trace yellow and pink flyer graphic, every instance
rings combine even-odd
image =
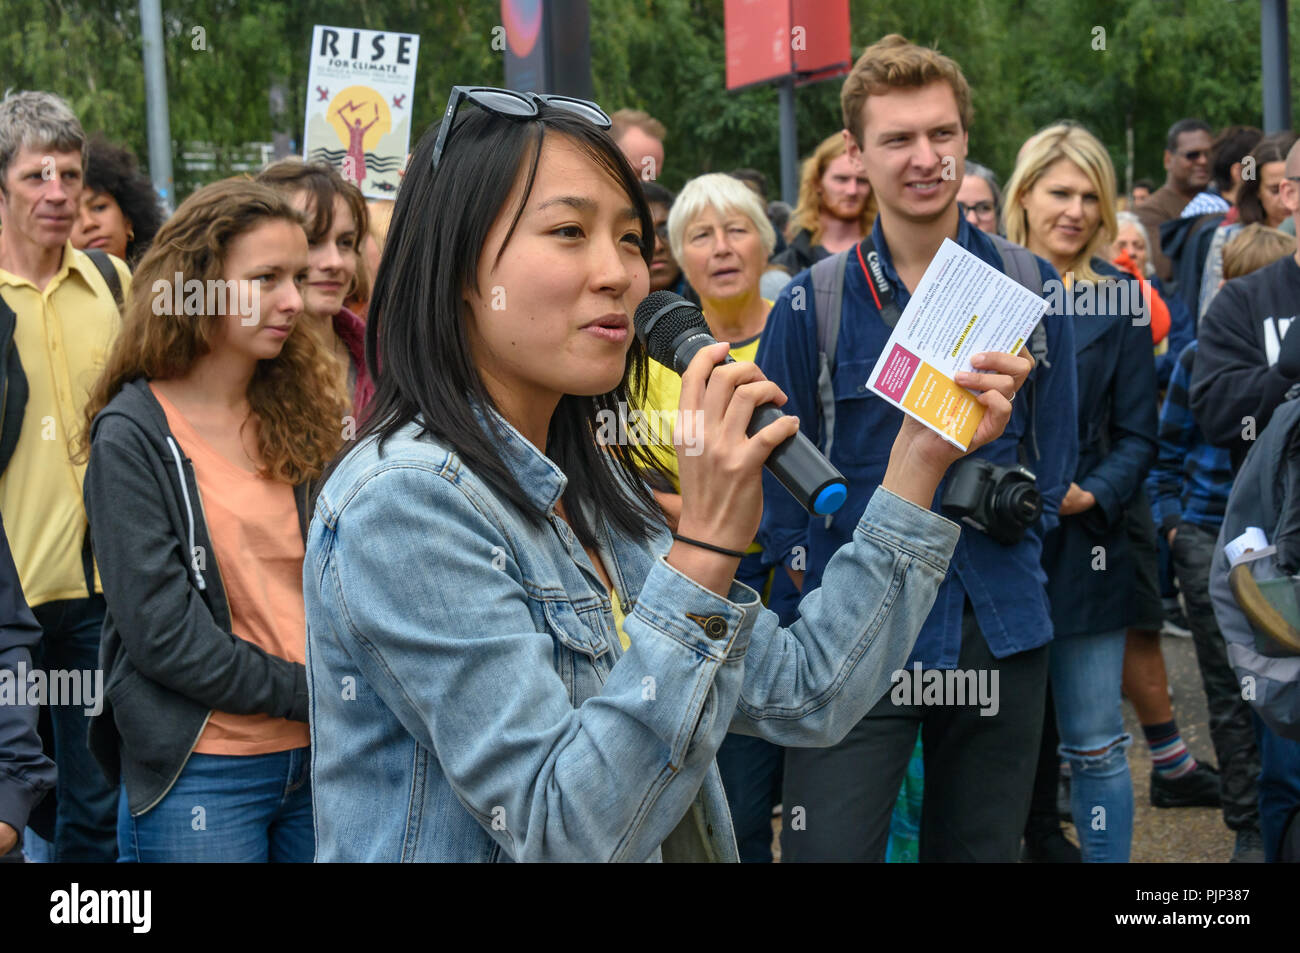
[[[963,450],[968,448],[985,411],[973,392],[954,383],[958,372],[974,370],[969,359],[979,352],[1018,353],[1047,308],[1045,300],[947,238],[917,286],[870,376],[871,389]]]

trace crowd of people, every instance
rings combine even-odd
[[[129,152],[85,133],[66,103],[50,92],[13,93],[0,106],[0,673],[99,672],[102,695],[0,701],[0,859],[66,861],[771,860],[775,816],[783,860],[1127,862],[1133,842],[1134,795],[1122,703],[1131,702],[1151,756],[1150,799],[1157,808],[1217,807],[1236,838],[1232,861],[1296,859],[1300,743],[1259,719],[1241,686],[1211,602],[1211,566],[1236,472],[1276,409],[1300,388],[1300,335],[1286,334],[1300,304],[1300,152],[1295,135],[1181,119],[1167,133],[1164,182],[1121,190],[1106,146],[1078,122],[1058,121],[1029,137],[1006,178],[966,157],[976,101],[955,61],[893,34],[866,49],[842,86],[843,125],[804,160],[795,208],[771,201],[755,169],[697,175],[674,194],[660,184],[668,131],[648,114],[561,97],[457,87],[459,107],[415,146],[396,201],[371,201],[329,165],[292,159],[199,189],[166,218]],[[986,409],[967,455],[871,393],[866,381],[918,283],[946,239],[1051,303],[1020,355],[981,354],[958,380]],[[697,306],[713,338],[682,374],[650,358],[630,319],[646,294],[665,290]],[[761,464],[800,429],[847,479],[847,501],[831,516],[811,516]],[[1161,637],[1191,635],[1207,700],[1217,768],[1190,753],[1171,703]],[[597,440],[594,420],[633,407],[674,423],[657,439]],[[895,692],[900,679],[938,671],[993,689],[976,697]],[[787,416],[749,436],[752,408],[770,400]]]

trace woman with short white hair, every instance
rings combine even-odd
[[[759,280],[777,240],[760,199],[746,184],[726,174],[710,173],[688,181],[675,199],[667,221],[670,248],[688,283],[700,297],[702,311],[715,340],[730,343],[730,355],[737,361],[753,361],[772,301],[763,299],[759,291]],[[681,383],[678,374],[652,360],[649,366],[646,408],[668,412],[657,419],[667,419],[677,407]],[[668,434],[662,434],[656,452],[674,478],[674,485],[658,494],[661,506],[671,522],[675,520],[680,508],[679,488],[676,484],[676,455]]]
[[[1116,266],[1141,278],[1144,296],[1147,300],[1153,341],[1156,357],[1157,385],[1161,392],[1167,387],[1174,365],[1185,346],[1195,338],[1195,320],[1181,296],[1171,293],[1158,277],[1149,256],[1151,246],[1149,233],[1135,213],[1120,210],[1116,215],[1117,231],[1108,256]],[[1126,267],[1125,254],[1134,267]]]
[[[689,285],[697,291],[713,338],[730,344],[729,352],[735,361],[753,361],[773,301],[762,298],[758,284],[777,240],[761,200],[746,184],[726,174],[706,174],[689,181],[677,196],[668,218],[669,245]],[[784,750],[761,738],[728,734],[716,756],[733,818],[740,859],[745,862],[771,862],[771,808],[780,798]],[[765,595],[765,602],[789,624],[795,619],[798,594],[787,574],[764,564],[760,545],[751,543],[735,577]],[[682,379],[672,370],[650,359],[646,409],[662,412],[651,418],[666,421],[678,407]],[[673,485],[656,488],[655,495],[669,520],[674,525],[682,507],[675,449],[664,432],[655,451],[673,477]]]

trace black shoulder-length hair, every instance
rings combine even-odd
[[[375,280],[366,331],[366,362],[377,388],[357,441],[377,433],[382,451],[384,441],[412,421],[456,451],[470,468],[534,522],[543,523],[546,514],[526,496],[497,449],[503,435],[492,414],[486,431],[474,413],[474,406],[496,409],[470,353],[466,291],[477,290],[478,267],[487,236],[521,175],[525,195],[508,229],[502,251],[507,248],[532,189],[545,135],[562,135],[575,144],[624,190],[641,223],[641,252],[648,265],[654,252],[653,219],[633,168],[608,133],[576,115],[551,108],[524,122],[468,107],[458,117],[436,172],[429,170],[438,126],[430,128],[417,144],[396,200],[390,231]],[[594,519],[601,514],[628,536],[645,542],[665,520],[641,474],[664,472],[647,447],[599,443],[596,436],[605,411],[617,415],[645,402],[647,354],[634,335],[622,379],[614,390],[598,396],[563,395],[551,419],[545,454],[567,475],[565,511],[575,535],[586,546],[595,547]]]

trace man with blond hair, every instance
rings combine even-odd
[[[46,672],[89,672],[97,668],[100,633],[105,605],[90,549],[82,497],[84,466],[72,463],[68,447],[120,320],[116,298],[131,279],[124,262],[101,253],[98,262],[70,244],[86,170],[86,136],[65,101],[46,92],[22,92],[0,101],[0,353],[8,356],[0,372],[0,504],[23,591],[44,634],[34,652],[35,667]],[[33,819],[32,826],[51,841],[53,862],[110,862],[116,860],[116,795],[88,751],[85,706],[51,703],[49,710],[53,754],[58,770],[55,818]]]
[[[964,466],[1032,469],[1043,501],[1042,516],[1032,525],[964,526],[949,571],[896,686],[837,746],[786,752],[782,861],[884,860],[890,815],[920,730],[925,750],[925,788],[920,834],[921,861],[1016,861],[1028,811],[1045,704],[1051,622],[1040,564],[1041,534],[1057,522],[1058,507],[1074,472],[1077,453],[1073,331],[1067,318],[1044,317],[1045,334],[1031,340],[1038,361],[1004,435],[953,468],[935,498],[936,511]],[[789,398],[782,410],[798,416],[804,431],[848,478],[849,498],[832,519],[813,519],[768,477],[759,539],[765,551],[783,561],[806,593],[818,588],[829,556],[848,538],[882,475],[902,413],[869,390],[866,383],[895,322],[945,238],[1040,293],[1059,276],[1049,263],[967,224],[957,206],[972,113],[970,90],[956,62],[892,34],[868,48],[853,68],[841,93],[846,153],[866,173],[879,209],[874,229],[861,242],[797,275],[781,294],[768,319],[756,361]],[[986,704],[922,690],[923,684],[957,684],[956,675],[994,687]]]

